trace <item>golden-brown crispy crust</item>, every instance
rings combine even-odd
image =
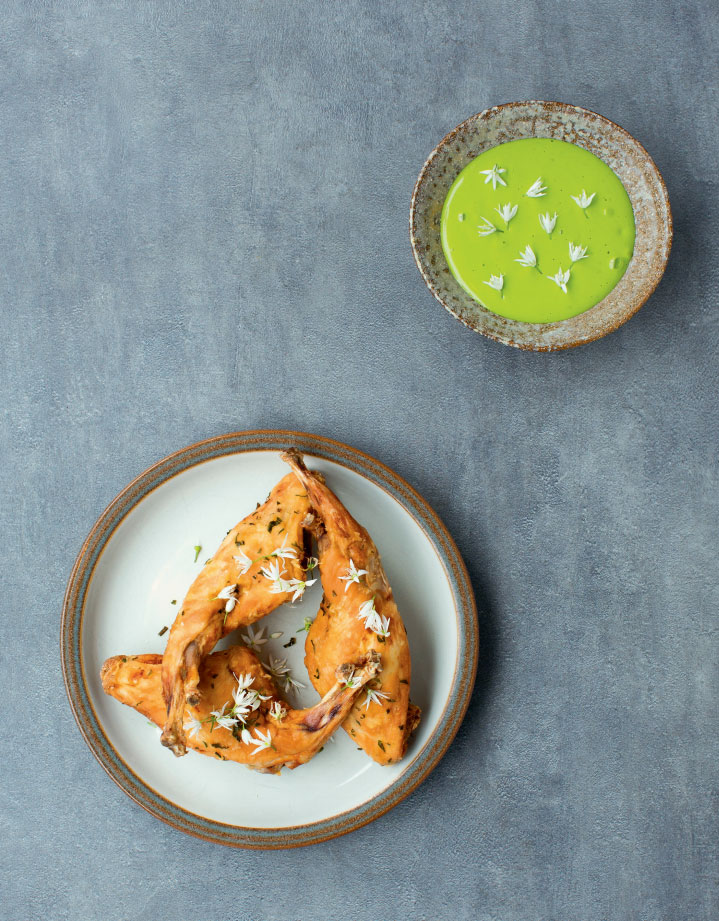
[[[373,650],[381,656],[383,674],[369,686],[387,697],[368,701],[367,695],[362,695],[354,704],[343,727],[373,760],[381,764],[397,762],[406,752],[410,734],[419,722],[420,710],[409,702],[411,670],[410,655],[406,632],[376,547],[368,533],[351,515],[323,481],[306,468],[298,452],[290,451],[283,455],[307,491],[312,505],[325,530],[318,537],[320,569],[324,595],[319,613],[307,635],[305,663],[313,685],[319,693],[325,693],[333,682],[333,662],[350,660]],[[373,601],[377,614],[389,621],[389,634],[386,638],[367,628],[359,614],[361,606]],[[367,570],[358,581],[349,583],[343,579],[347,574],[351,559],[357,570]]]
[[[379,658],[371,653],[336,668],[333,683],[321,701],[311,708],[293,710],[280,696],[273,680],[254,653],[245,647],[237,646],[208,656],[200,663],[199,702],[193,706],[187,705],[185,715],[203,722],[197,733],[187,739],[187,746],[202,754],[222,760],[232,760],[264,773],[278,773],[282,767],[294,768],[310,760],[345,719],[355,700],[365,684],[375,678],[380,668]],[[104,690],[121,702],[134,708],[159,726],[164,725],[165,711],[161,679],[162,657],[158,655],[113,656],[102,666],[101,677]],[[224,704],[231,708],[239,676],[252,676],[251,688],[267,698],[247,718],[246,727],[255,739],[271,735],[271,747],[259,749],[241,738],[242,723],[231,729],[219,727],[210,718],[212,710],[221,710]],[[272,705],[279,705],[287,712],[280,721],[271,715]],[[352,676],[351,687],[345,684]]]
[[[273,489],[265,502],[229,532],[212,558],[203,568],[189,589],[170,632],[163,660],[162,684],[167,710],[161,741],[178,756],[185,753],[185,738],[182,726],[186,700],[196,704],[200,700],[199,669],[202,662],[220,639],[238,627],[249,624],[264,616],[289,599],[288,592],[273,592],[273,582],[261,573],[263,567],[277,564],[284,580],[303,579],[306,529],[313,520],[307,493],[293,474],[288,474]],[[295,556],[271,557],[283,546]],[[226,593],[234,588],[232,600],[217,598],[224,589]],[[245,572],[241,571],[247,566],[240,561],[245,558],[253,562]]]

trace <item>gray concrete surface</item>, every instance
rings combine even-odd
[[[4,550],[1,633],[0,917],[10,919],[443,919],[482,921],[712,921],[719,916],[717,866],[718,743],[717,592],[717,194],[716,6],[704,2],[434,2],[335,2],[12,1],[4,4],[0,37],[0,277],[2,317],[2,454],[0,504]],[[64,695],[58,652],[61,598],[73,559],[100,510],[134,475],[167,453],[205,436],[252,427],[293,427],[332,436],[376,455],[413,483],[442,515],[467,560],[479,601],[483,646],[474,701],[453,747],[430,779],[395,811],[351,836],[305,850],[269,854],[231,851],[183,836],[144,813],[109,781],[79,736]],[[620,332],[578,351],[548,356],[517,353],[465,330],[431,299],[412,261],[407,232],[409,196],[425,155],[449,128],[485,106],[521,98],[555,98],[587,106],[621,123],[647,147],[666,178],[675,215],[676,243],[665,279],[651,301]]]

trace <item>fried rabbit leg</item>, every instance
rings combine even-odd
[[[179,756],[185,754],[186,748],[182,724],[186,701],[196,703],[199,699],[199,665],[221,638],[240,626],[250,624],[269,613],[304,588],[304,555],[305,528],[313,519],[306,491],[290,473],[274,487],[265,503],[230,531],[212,558],[203,568],[189,589],[169,634],[162,667],[162,684],[167,710],[161,742]]]
[[[374,650],[381,655],[382,674],[355,703],[343,727],[372,759],[383,765],[398,761],[406,752],[410,734],[419,722],[420,710],[409,702],[410,654],[406,632],[381,563],[378,551],[366,530],[357,523],[320,477],[307,470],[300,454],[293,450],[282,455],[305,488],[323,527],[318,536],[319,561],[324,597],[319,613],[307,634],[305,664],[314,687],[321,694],[326,693],[333,683],[333,662],[346,661]]]
[[[380,669],[379,656],[371,652],[354,663],[340,665],[335,671],[335,681],[321,701],[310,708],[294,710],[279,695],[272,679],[254,653],[245,647],[236,646],[207,656],[200,664],[199,703],[188,707],[184,715],[189,732],[188,745],[199,753],[220,759],[238,762],[264,773],[279,773],[282,767],[294,768],[310,760],[345,719],[353,703],[365,684],[374,679]],[[141,713],[159,726],[164,725],[165,711],[161,680],[162,659],[161,655],[113,656],[102,666],[101,679],[105,692]]]

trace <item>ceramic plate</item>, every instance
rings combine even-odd
[[[62,629],[63,668],[70,702],[84,738],[109,775],[128,795],[154,815],[184,831],[215,842],[239,847],[285,847],[314,843],[352,830],[383,814],[410,793],[438,763],[458,729],[471,695],[476,670],[478,635],[474,601],[466,570],[450,535],[423,499],[397,475],[373,458],[332,440],[291,432],[243,432],[215,438],[187,448],[159,462],[137,478],[108,507],[90,533],[75,564],[66,593]],[[178,760],[159,744],[159,730],[140,715],[103,693],[99,678],[101,663],[110,655],[163,652],[166,638],[159,631],[172,623],[181,600],[206,558],[210,557],[229,528],[255,508],[287,470],[278,453],[293,445],[305,453],[309,465],[321,471],[353,515],[369,529],[378,547],[408,632],[412,661],[411,697],[424,713],[404,761],[384,768],[370,761],[341,730],[309,764],[277,776],[257,774],[242,765],[216,761],[193,752]],[[319,581],[298,604],[283,606],[255,626],[283,634],[261,648],[287,657],[295,676],[307,686],[290,699],[294,706],[307,706],[318,699],[307,678],[303,663],[304,633],[297,632],[307,617],[314,618],[322,596]],[[203,547],[194,563],[196,544]]]
[[[623,324],[645,303],[660,281],[668,260],[672,237],[672,220],[666,188],[658,169],[645,149],[626,131],[609,120],[586,109],[557,102],[531,101],[499,105],[472,116],[448,134],[429,156],[417,180],[413,194],[410,213],[410,234],[415,260],[428,287],[440,303],[461,322],[491,339],[527,350],[548,351],[572,347],[600,338]],[[459,285],[447,266],[441,244],[440,217],[448,190],[461,170],[481,152],[506,142],[530,137],[555,138],[581,146],[603,160],[621,180],[633,206],[636,230],[635,249],[627,270],[613,290],[594,307],[570,319],[548,324],[533,324],[501,317],[484,308]]]

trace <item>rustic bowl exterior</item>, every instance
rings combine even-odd
[[[667,192],[660,173],[646,150],[620,126],[589,110],[557,102],[531,101],[494,106],[468,119],[448,134],[430,154],[417,180],[410,208],[410,237],[415,259],[428,287],[444,307],[468,327],[496,341],[531,351],[551,351],[573,347],[598,339],[622,325],[645,303],[660,281],[667,263],[672,241],[672,219]],[[534,324],[501,317],[486,309],[461,288],[449,269],[441,246],[440,219],[445,198],[458,173],[481,152],[509,141],[533,137],[561,139],[584,148],[603,160],[621,180],[633,206],[636,229],[634,254],[622,279],[601,302],[579,315],[556,323]]]

